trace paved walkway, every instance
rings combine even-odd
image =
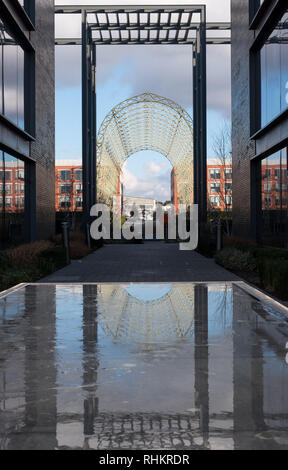
[[[107,245],[80,261],[73,261],[72,264],[41,280],[41,282],[68,282],[174,282],[181,281],[185,282],[194,281],[230,281],[239,280],[239,278],[216,264],[213,259],[208,259],[193,251],[179,251],[179,244],[149,241],[142,244]]]

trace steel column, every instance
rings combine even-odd
[[[87,58],[88,52],[88,39],[87,16],[87,12],[84,10],[82,10],[82,167],[83,189],[83,223],[85,227],[88,221],[89,213],[89,167],[88,162],[89,142],[88,123],[89,119],[88,114],[88,61],[89,55]]]
[[[97,155],[96,154],[97,132],[97,114],[96,91],[96,71],[97,73],[96,64],[97,57],[96,52],[96,45],[93,45],[92,48],[92,108],[91,110],[92,114],[91,119],[92,117],[92,126],[91,145],[92,145],[91,160],[91,206],[95,204],[97,199],[97,195],[96,194],[97,190],[96,185],[97,176],[96,171],[97,171],[96,162]]]
[[[194,201],[199,207],[199,221],[201,226],[206,223],[207,219],[207,90],[206,67],[206,11],[204,7],[201,16],[201,21],[196,33],[196,40],[193,49],[193,118],[194,140]]]
[[[201,119],[200,142],[200,210],[200,224],[205,224],[207,221],[207,67],[206,62],[207,58],[206,53],[206,7],[204,7],[201,14],[201,18],[199,35],[200,53],[200,83],[199,81],[200,89],[200,107]]]

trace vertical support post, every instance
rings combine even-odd
[[[200,165],[200,201],[201,199],[200,223],[205,224],[207,220],[207,80],[206,73],[207,75],[206,56],[206,7],[203,6],[201,14],[201,20],[199,32],[199,44],[200,76],[199,75],[200,109],[201,114],[200,123]]]
[[[199,425],[202,435],[204,444],[207,448],[209,445],[209,346],[208,323],[208,290],[207,286],[197,285],[195,288],[195,365],[195,405],[199,412]]]
[[[193,55],[193,137],[194,159],[194,203],[200,205],[199,194],[199,163],[200,158],[199,143],[199,102],[198,83],[199,79],[197,54],[196,47],[196,42],[194,42],[192,51]]]
[[[87,93],[88,101],[87,99],[88,122],[88,130],[87,128],[88,136],[87,163],[87,168],[88,176],[87,174],[88,185],[87,192],[88,190],[87,223],[89,223],[90,215],[90,210],[93,204],[94,197],[93,196],[94,181],[93,177],[94,173],[93,162],[93,136],[94,118],[93,113],[94,111],[93,100],[93,49],[92,44],[91,29],[89,28],[87,32],[88,43],[87,46],[87,82],[88,88]]]
[[[89,199],[88,160],[89,141],[88,130],[88,82],[87,47],[88,42],[87,31],[87,14],[86,10],[82,10],[82,160],[83,182],[83,224],[85,228],[88,220],[89,208]]]
[[[99,361],[97,355],[98,332],[97,319],[97,286],[91,285],[84,285],[83,288],[83,376],[83,389],[85,390],[84,407],[84,432],[85,440],[88,440],[94,433],[94,421],[98,414],[98,410],[99,406],[97,394],[98,369]]]
[[[193,51],[193,97],[194,101],[193,106],[194,130],[194,196],[195,202],[199,207],[199,220],[201,227],[207,222],[207,89],[206,66],[206,7],[202,6],[201,13],[200,23],[196,33],[196,39]]]
[[[97,199],[97,189],[96,185],[97,179],[97,173],[96,160],[97,156],[96,154],[97,132],[97,113],[96,90],[96,63],[97,59],[96,50],[96,46],[94,43],[92,46],[92,108],[91,110],[92,114],[91,119],[92,117],[92,133],[91,146],[92,144],[91,153],[92,156],[91,161],[91,206],[95,204]]]

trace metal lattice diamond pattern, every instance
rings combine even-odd
[[[116,286],[107,285],[103,285],[99,288],[98,295],[99,322],[104,331],[115,338],[129,338],[138,340],[148,344],[157,340],[164,339],[168,337],[187,337],[192,335],[194,331],[194,296],[188,286],[172,287],[169,292],[159,299],[148,301],[143,301],[130,295],[127,291]],[[109,305],[108,309],[105,307]]]
[[[177,174],[178,198],[181,203],[192,204],[193,182],[193,122],[191,117],[180,105],[169,99],[147,92],[124,101],[111,110],[104,120],[98,133],[97,146],[98,201],[105,202],[110,204],[113,196],[117,194],[121,169],[124,163],[129,156],[143,150],[152,150],[158,152],[168,158]]]

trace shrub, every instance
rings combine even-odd
[[[60,246],[56,246],[52,248],[47,250],[46,250],[39,256],[37,265],[42,272],[43,276],[51,273],[58,269],[63,268],[66,264],[66,256],[64,248]]]
[[[71,259],[80,259],[87,256],[92,252],[83,241],[79,240],[73,240],[75,241],[70,241],[70,253]]]
[[[261,248],[256,248],[254,251],[255,255],[259,260],[262,259],[284,259],[288,260],[288,251],[283,249],[275,248],[259,247]]]
[[[261,283],[264,288],[282,297],[288,298],[288,259],[282,258],[274,258],[268,257],[266,258],[262,258],[258,263],[258,267]]]
[[[28,282],[26,283],[32,282],[40,278],[41,276],[41,272],[39,271],[35,272],[35,270],[31,269],[12,269],[10,268],[4,272],[0,273],[0,290],[3,289],[7,289],[13,286],[18,284]]]
[[[54,246],[51,241],[38,241],[33,243],[21,245],[17,247],[9,249],[4,252],[4,255],[10,265],[14,267],[20,267],[26,268],[33,267],[37,261],[37,259],[41,253],[50,248]]]
[[[220,265],[235,272],[236,271],[253,272],[257,271],[257,262],[256,258],[252,256],[249,252],[242,251],[236,248],[226,248],[215,255],[215,261]]]

